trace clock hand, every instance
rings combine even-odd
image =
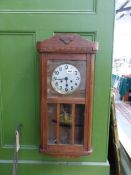
[[[66,86],[68,86],[67,81],[68,81],[68,77],[65,77],[66,82]]]
[[[54,79],[57,80],[64,80],[66,78],[60,78],[58,79]]]
[[[63,78],[66,80],[67,83],[68,77]]]

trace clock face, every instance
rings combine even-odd
[[[81,80],[81,78],[79,70],[74,66],[70,64],[62,64],[55,68],[55,69],[52,74],[51,82],[52,86],[55,90],[56,91],[61,94],[68,94],[72,93],[79,87]]]

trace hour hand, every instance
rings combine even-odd
[[[66,84],[68,80],[68,77],[63,78],[66,80]]]
[[[54,79],[57,80],[64,80],[66,78],[57,78],[59,79]]]

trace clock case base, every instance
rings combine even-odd
[[[49,150],[45,149],[45,150],[40,148],[40,151],[41,153],[49,155],[53,157],[59,157],[57,158],[61,157],[66,158],[72,158],[70,157],[75,158],[83,156],[88,156],[89,155],[94,151],[92,149],[87,151],[76,152],[75,153],[73,149],[72,153],[69,149],[69,151],[63,151],[65,152],[61,151],[60,150],[60,149],[56,151],[52,150],[54,149]]]

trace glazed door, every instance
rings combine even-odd
[[[108,138],[108,124],[109,108],[110,86],[111,70],[112,50],[114,1],[96,0],[83,0],[79,1],[73,0],[68,1],[64,0],[47,1],[45,0],[22,0],[1,0],[0,3],[0,142],[0,174],[5,175],[12,173],[12,166],[14,152],[15,138],[15,130],[18,125],[22,124],[20,136],[20,143],[19,160],[17,168],[17,174],[20,175],[31,173],[33,175],[49,174],[50,175],[61,174],[76,175],[85,174],[85,170],[87,175],[107,175],[109,172],[109,166],[107,162]],[[93,114],[93,127],[92,136],[93,154],[79,158],[73,159],[59,159],[43,155],[39,152],[40,136],[40,123],[39,100],[39,62],[36,50],[36,41],[48,38],[57,33],[77,33],[87,39],[99,42],[100,47],[95,64],[95,80],[94,91]]]

